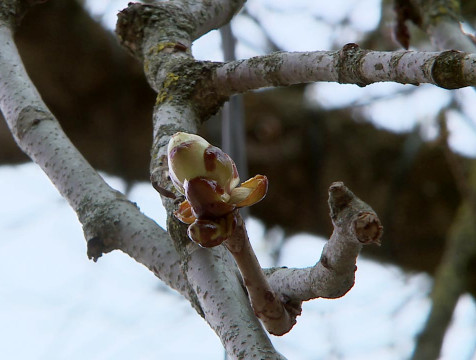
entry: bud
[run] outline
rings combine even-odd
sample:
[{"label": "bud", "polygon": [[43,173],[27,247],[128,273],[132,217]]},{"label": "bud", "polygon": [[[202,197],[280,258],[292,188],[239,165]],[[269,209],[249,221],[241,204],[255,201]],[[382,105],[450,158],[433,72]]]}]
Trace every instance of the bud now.
[{"label": "bud", "polygon": [[173,135],[169,142],[168,149],[168,160],[170,177],[178,191],[185,195],[184,182],[197,177],[201,177],[216,181],[219,186],[225,191],[222,195],[224,200],[228,200],[231,190],[237,186],[239,182],[239,177],[233,160],[225,153],[220,149],[211,145],[205,140],[197,135],[180,132]]},{"label": "bud", "polygon": [[234,214],[234,209],[252,205],[263,199],[267,192],[268,182],[266,176],[258,175],[244,182],[238,188],[239,178],[234,161],[220,149],[211,145],[202,138],[196,135],[180,132],[173,135],[169,142],[168,151],[169,174],[174,185],[181,194],[185,195],[186,200],[181,203],[175,215],[179,220],[189,225],[188,234],[191,239],[203,247],[210,247],[219,245],[233,233],[236,222]]},{"label": "bud", "polygon": [[193,214],[198,218],[214,218],[222,216],[232,212],[236,207],[235,205],[223,200],[224,189],[214,180],[203,177],[197,177],[190,180],[191,181],[186,180],[184,185],[186,198],[191,205]]},{"label": "bud", "polygon": [[250,206],[262,200],[265,196],[267,192],[268,186],[268,180],[266,176],[262,175],[256,175],[256,176],[248,180],[243,183],[238,187],[232,190],[231,195],[229,202],[235,204],[235,206],[239,208],[242,207]]},{"label": "bud", "polygon": [[187,233],[190,239],[202,247],[213,247],[219,245],[224,241],[231,236],[236,226],[236,219],[233,213],[229,213],[228,215],[213,220],[203,219],[198,219],[189,226]]}]

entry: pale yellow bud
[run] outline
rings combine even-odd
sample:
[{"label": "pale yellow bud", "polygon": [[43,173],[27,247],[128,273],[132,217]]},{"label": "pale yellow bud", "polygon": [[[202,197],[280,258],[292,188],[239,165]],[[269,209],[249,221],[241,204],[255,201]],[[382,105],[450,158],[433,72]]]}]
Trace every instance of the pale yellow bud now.
[{"label": "pale yellow bud", "polygon": [[213,180],[223,189],[222,199],[227,201],[231,192],[239,183],[239,177],[233,160],[225,153],[220,149],[211,145],[205,140],[197,135],[180,132],[173,135],[168,144],[168,160],[170,176],[176,188],[183,194],[185,194],[184,183],[197,177],[201,177]]}]

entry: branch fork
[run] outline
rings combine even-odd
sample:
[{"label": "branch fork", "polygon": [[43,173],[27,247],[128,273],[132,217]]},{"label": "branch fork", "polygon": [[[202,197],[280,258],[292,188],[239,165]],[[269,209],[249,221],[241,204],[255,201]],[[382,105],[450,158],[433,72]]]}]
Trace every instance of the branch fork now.
[{"label": "branch fork", "polygon": [[[296,318],[301,312],[301,302],[310,298],[281,293],[279,288],[273,289],[259,263],[249,241],[244,222],[237,209],[242,206],[248,206],[260,201],[267,193],[267,178],[259,174],[238,187],[239,177],[233,160],[220,149],[213,146],[197,135],[180,132],[170,138],[168,149],[169,174],[176,190],[186,197],[173,215],[185,224],[189,224],[188,237],[202,247],[214,247],[223,243],[233,257],[240,272],[255,314],[262,322],[268,332],[274,335],[282,335],[290,331],[296,322]],[[340,287],[324,286],[327,292],[317,294],[313,297],[335,297],[342,296],[353,286],[356,257],[364,244],[380,244],[382,229],[378,218],[371,208],[360,200],[340,182],[332,183],[329,192],[329,205],[335,230],[324,251],[319,262],[308,274],[313,278],[334,279],[334,283],[339,283]]]}]

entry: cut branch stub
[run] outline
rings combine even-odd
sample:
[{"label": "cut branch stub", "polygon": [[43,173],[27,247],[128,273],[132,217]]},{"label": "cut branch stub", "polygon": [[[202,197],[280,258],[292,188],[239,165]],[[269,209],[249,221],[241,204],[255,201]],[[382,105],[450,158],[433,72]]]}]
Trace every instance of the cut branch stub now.
[{"label": "cut branch stub", "polygon": [[361,243],[366,244],[370,244],[374,243],[380,246],[380,240],[382,233],[383,229],[378,218],[375,213],[367,212],[361,212],[358,216],[354,223],[355,231],[357,238]]},{"label": "cut branch stub", "polygon": [[380,239],[383,233],[383,228],[378,217],[372,208],[353,194],[342,182],[334,182],[329,189],[329,201],[330,215],[333,222],[334,226],[338,227],[350,221],[352,225],[351,231],[360,243],[365,244],[375,244],[380,245]]},{"label": "cut branch stub", "polygon": [[266,195],[268,182],[266,176],[258,175],[246,181],[242,185],[238,186],[240,179],[235,165],[232,159],[220,149],[211,145],[198,135],[179,132],[171,137],[168,147],[168,160],[170,177],[176,189],[186,198],[175,212],[175,216],[181,221],[189,225],[188,236],[202,247],[211,247],[219,245],[233,234],[237,220],[235,210],[239,208],[252,205],[260,201]]},{"label": "cut branch stub", "polygon": [[116,34],[121,42],[131,53],[131,54],[140,59],[142,58],[142,42],[144,33],[144,29],[149,20],[151,7],[137,3],[129,3],[128,7],[118,13],[118,20],[116,26]]}]

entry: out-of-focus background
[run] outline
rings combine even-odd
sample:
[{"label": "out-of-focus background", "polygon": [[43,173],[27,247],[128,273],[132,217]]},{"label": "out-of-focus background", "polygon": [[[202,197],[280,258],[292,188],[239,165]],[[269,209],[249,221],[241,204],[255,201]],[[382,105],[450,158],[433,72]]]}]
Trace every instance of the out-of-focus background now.
[{"label": "out-of-focus background", "polygon": [[[291,333],[273,340],[280,351],[290,359],[409,359],[431,310],[431,292],[438,269],[445,269],[454,246],[462,204],[472,200],[473,183],[470,178],[476,152],[476,94],[473,88],[450,91],[427,85],[374,84],[363,88],[353,85],[321,83],[251,92],[243,96],[249,174],[265,173],[271,181],[267,198],[252,208],[247,225],[262,266],[312,266],[318,260],[325,240],[332,231],[327,208],[327,187],[334,181],[342,181],[377,211],[385,228],[382,246],[365,248],[359,259],[356,284],[347,296],[336,300],[320,299],[304,304],[303,313]],[[164,285],[147,270],[120,252],[107,253],[96,264],[87,259],[85,242],[77,218],[43,173],[17,149],[2,119],[0,127],[0,355],[4,359],[137,359],[174,358],[223,359],[224,353],[219,340],[185,300]],[[151,132],[151,117],[155,96],[143,77],[141,65],[120,47],[113,33],[117,11],[127,6],[127,1],[51,0],[28,13],[15,38],[26,66],[36,86],[74,143],[115,189],[125,192],[149,216],[165,227],[165,213],[157,194],[147,182]],[[337,50],[352,41],[364,48],[389,51],[402,49],[392,36],[396,21],[393,2],[372,0],[320,2],[251,0],[232,23],[238,59],[278,51]],[[474,359],[476,346],[476,255],[472,254],[457,274],[464,280],[444,338],[442,359]],[[223,61],[220,33],[214,30],[197,41],[192,50],[197,59]],[[408,22],[411,50],[435,50],[425,32]],[[216,118],[203,128],[203,136],[216,145],[221,145],[219,122]],[[474,34],[476,12],[468,2],[463,2],[464,30]],[[476,243],[476,239],[468,235],[466,243]]]}]

